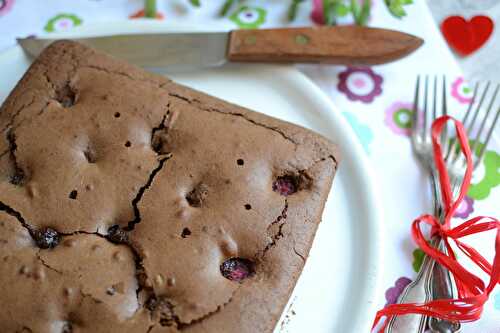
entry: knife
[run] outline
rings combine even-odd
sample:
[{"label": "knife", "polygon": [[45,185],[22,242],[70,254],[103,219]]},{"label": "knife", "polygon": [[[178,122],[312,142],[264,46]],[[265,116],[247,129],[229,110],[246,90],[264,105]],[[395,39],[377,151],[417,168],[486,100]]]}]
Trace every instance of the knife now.
[{"label": "knife", "polygon": [[[354,26],[316,27],[246,30],[236,30],[228,32],[203,32],[117,35],[85,38],[75,38],[74,40],[137,65],[148,68],[174,68],[181,71],[188,68],[220,66],[228,61],[235,62],[296,63],[322,63],[342,65],[375,65],[394,61],[408,55],[422,45],[423,40],[415,36],[392,30]],[[26,53],[35,57],[46,47],[56,39],[35,38],[31,37],[17,40]]]}]

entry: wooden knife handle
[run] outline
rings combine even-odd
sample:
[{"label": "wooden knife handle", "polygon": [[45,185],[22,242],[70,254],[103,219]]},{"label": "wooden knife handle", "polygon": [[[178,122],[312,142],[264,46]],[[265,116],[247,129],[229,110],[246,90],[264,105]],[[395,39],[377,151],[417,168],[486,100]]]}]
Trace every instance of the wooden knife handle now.
[{"label": "wooden knife handle", "polygon": [[229,61],[248,62],[275,62],[322,63],[352,65],[371,65],[389,62],[403,57],[418,48],[423,42],[420,38],[400,32],[391,30],[353,26],[336,26],[334,27],[316,27],[294,28],[250,30],[235,30],[230,33],[227,54]]}]

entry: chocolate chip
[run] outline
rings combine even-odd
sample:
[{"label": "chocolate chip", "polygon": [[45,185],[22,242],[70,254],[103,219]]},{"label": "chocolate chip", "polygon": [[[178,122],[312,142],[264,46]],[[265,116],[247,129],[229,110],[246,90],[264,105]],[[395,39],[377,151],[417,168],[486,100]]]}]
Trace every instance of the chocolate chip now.
[{"label": "chocolate chip", "polygon": [[75,102],[75,93],[68,83],[56,91],[56,99],[63,107],[67,108],[73,106]]},{"label": "chocolate chip", "polygon": [[57,231],[51,228],[47,227],[39,230],[36,230],[32,232],[32,236],[37,246],[42,249],[47,249],[56,247],[59,243],[60,239],[60,237]]},{"label": "chocolate chip", "polygon": [[173,311],[174,306],[167,298],[163,297],[158,298],[153,295],[146,301],[145,306],[147,309],[154,313],[154,315],[160,317],[160,324],[163,326],[172,326],[175,322],[176,318]]},{"label": "chocolate chip", "polygon": [[131,142],[130,141],[126,141],[125,146],[125,147],[129,148],[127,147],[131,147]]},{"label": "chocolate chip", "polygon": [[153,136],[151,144],[152,150],[159,154],[160,154],[161,151],[163,146],[163,142],[161,136],[157,135],[155,136]]},{"label": "chocolate chip", "polygon": [[122,229],[119,225],[113,225],[108,229],[108,233],[106,237],[108,240],[116,244],[125,243],[128,241],[128,236],[127,232]]},{"label": "chocolate chip", "polygon": [[237,164],[241,166],[244,165],[244,160],[242,159],[238,159],[237,162]]},{"label": "chocolate chip", "polygon": [[151,140],[151,146],[153,150],[154,151],[158,154],[164,154],[168,152],[168,148],[167,145],[169,140],[167,128],[163,129],[163,130],[155,132]]},{"label": "chocolate chip", "polygon": [[67,95],[69,96],[65,96],[59,101],[64,108],[68,108],[74,105],[74,95]]},{"label": "chocolate chip", "polygon": [[78,194],[76,190],[72,190],[69,195],[69,198],[75,200],[77,198],[77,194]]},{"label": "chocolate chip", "polygon": [[207,198],[208,194],[208,186],[202,183],[199,183],[186,197],[186,199],[191,207],[201,207],[203,203],[203,201]]},{"label": "chocolate chip", "polygon": [[247,259],[243,258],[231,258],[221,263],[220,268],[221,274],[226,278],[232,281],[241,282],[245,279],[250,277],[255,274],[255,266],[253,262]]},{"label": "chocolate chip", "polygon": [[245,204],[244,206],[246,210],[251,210],[252,206],[249,204]]},{"label": "chocolate chip", "polygon": [[185,238],[189,236],[190,234],[191,236],[191,232],[189,228],[185,228],[182,230],[181,237],[184,238]]},{"label": "chocolate chip", "polygon": [[25,180],[25,175],[23,170],[19,168],[15,168],[14,173],[10,178],[10,183],[17,186],[23,185]]},{"label": "chocolate chip", "polygon": [[118,118],[122,115],[118,112],[116,112],[114,115],[115,118]]},{"label": "chocolate chip", "polygon": [[95,163],[97,159],[97,155],[94,149],[89,146],[87,149],[85,149],[83,153],[85,157],[89,164],[90,163]]},{"label": "chocolate chip", "polygon": [[157,297],[153,295],[154,296],[149,297],[147,301],[145,302],[145,306],[148,310],[153,311],[155,311],[158,303],[158,301]]},{"label": "chocolate chip", "polygon": [[166,114],[163,118],[161,123],[156,127],[152,129],[151,140],[151,146],[153,150],[158,154],[163,154],[167,153],[167,148],[165,147],[168,141],[168,135],[169,129],[166,123],[170,115],[168,110]]}]

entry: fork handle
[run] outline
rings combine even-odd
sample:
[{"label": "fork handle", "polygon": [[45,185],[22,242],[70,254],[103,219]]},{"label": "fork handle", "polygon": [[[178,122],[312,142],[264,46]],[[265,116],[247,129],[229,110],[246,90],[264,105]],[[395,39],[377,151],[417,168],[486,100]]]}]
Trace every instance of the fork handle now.
[{"label": "fork handle", "polygon": [[[454,298],[456,294],[455,286],[452,280],[450,272],[444,267],[442,265],[436,264],[432,272],[432,280],[431,289],[432,299],[447,299]],[[459,332],[461,328],[460,322],[452,322],[436,318],[429,318],[429,327],[432,333],[452,333]],[[442,239],[437,248],[444,253],[447,253],[447,250]]]},{"label": "fork handle", "polygon": [[[434,296],[433,293],[445,292],[448,290],[436,290],[433,278],[433,272],[440,272],[441,267],[431,258],[425,255],[422,265],[415,280],[404,289],[397,302],[398,304],[407,303],[423,303],[428,301]],[[391,317],[384,333],[424,333],[428,321],[433,319],[422,315],[413,315],[395,316]],[[438,179],[431,165],[427,165],[430,174],[432,197],[432,202],[435,216],[441,216],[441,203],[439,193]],[[436,236],[431,239],[432,247],[441,246],[441,239]],[[447,274],[437,274],[444,277]]]},{"label": "fork handle", "polygon": [[[396,304],[411,303],[423,303],[429,301],[431,293],[430,286],[433,268],[435,264],[434,260],[427,256],[425,256],[421,267],[417,276],[414,281],[407,285],[398,299]],[[395,316],[391,317],[385,330],[384,333],[423,333],[426,327],[427,321],[427,317],[422,315],[414,314],[408,314],[410,315]],[[437,245],[438,238],[433,238],[431,242],[433,246]]]},{"label": "fork handle", "polygon": [[[432,278],[430,287],[431,291],[432,299],[447,299],[454,298],[457,293],[450,273],[446,268],[439,264],[435,264],[432,273]],[[460,323],[443,320],[436,318],[429,318],[429,326],[432,333],[452,333],[460,331],[461,327]],[[442,217],[444,213],[442,210],[442,203],[440,199],[439,192],[440,190],[438,176],[435,169],[431,169],[431,185],[433,189],[434,212],[435,216]],[[446,254],[448,251],[443,241],[439,238],[437,249]]]}]

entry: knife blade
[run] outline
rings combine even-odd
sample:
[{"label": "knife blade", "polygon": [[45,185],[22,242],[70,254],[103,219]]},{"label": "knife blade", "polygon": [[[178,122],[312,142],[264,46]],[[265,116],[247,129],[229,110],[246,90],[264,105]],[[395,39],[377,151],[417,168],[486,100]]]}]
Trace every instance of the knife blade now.
[{"label": "knife blade", "polygon": [[[411,53],[422,45],[423,40],[415,36],[401,32],[385,29],[354,26],[343,26],[323,27],[288,28],[249,30],[236,30],[228,32],[205,32],[115,35],[98,37],[72,38],[72,39],[142,67],[151,68],[174,68],[181,71],[195,67],[209,67],[220,66],[228,61],[245,62],[286,63],[323,63],[343,65],[372,65],[381,64],[397,60]],[[56,39],[38,38],[26,38],[17,40],[26,53],[35,58],[46,47]]]}]

